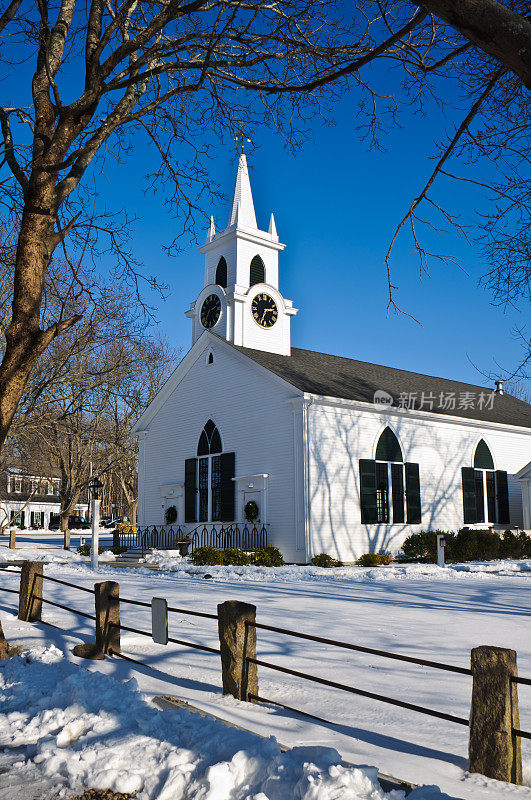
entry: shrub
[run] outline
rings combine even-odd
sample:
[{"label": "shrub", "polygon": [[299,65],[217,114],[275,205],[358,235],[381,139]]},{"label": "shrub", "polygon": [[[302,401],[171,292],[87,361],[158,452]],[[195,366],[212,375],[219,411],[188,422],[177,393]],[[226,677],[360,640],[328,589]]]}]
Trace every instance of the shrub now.
[{"label": "shrub", "polygon": [[267,546],[269,547],[259,548],[254,551],[251,556],[251,563],[257,566],[263,566],[272,567],[281,566],[284,564],[284,560],[279,549],[273,546]]},{"label": "shrub", "polygon": [[223,552],[211,546],[204,546],[195,549],[191,555],[192,563],[197,566],[212,565],[218,565],[223,564]]},{"label": "shrub", "polygon": [[[85,544],[77,547],[77,552],[81,554],[83,556],[90,556],[90,551],[91,545],[89,544]],[[98,550],[98,554],[102,554],[104,551],[104,547],[99,545]]]},{"label": "shrub", "polygon": [[223,565],[229,565],[242,566],[251,564],[251,555],[245,551],[234,548],[228,548],[223,551]]},{"label": "shrub", "polygon": [[391,555],[387,553],[366,553],[361,556],[357,561],[357,565],[365,567],[371,567],[378,566],[389,565],[393,560]]},{"label": "shrub", "polygon": [[177,521],[177,508],[173,505],[166,509],[165,514],[165,524],[170,525]]},{"label": "shrub", "polygon": [[447,561],[450,557],[454,534],[450,532],[439,530],[429,530],[413,534],[406,538],[401,548],[403,552],[407,557],[414,558],[429,562],[436,563],[437,559],[437,549],[436,538],[438,534],[444,535],[446,544],[445,554]]},{"label": "shrub", "polygon": [[500,552],[502,541],[497,533],[489,530],[475,530],[465,527],[460,529],[453,539],[448,556],[450,560],[459,562],[464,561],[486,560],[498,558]]},{"label": "shrub", "polygon": [[329,555],[324,553],[321,553],[314,556],[311,560],[312,565],[319,567],[328,568],[337,567],[342,565],[341,561],[335,559]]},{"label": "shrub", "polygon": [[127,551],[128,548],[124,546],[113,546],[109,549],[116,555],[118,555],[122,553]]},{"label": "shrub", "polygon": [[514,532],[510,530],[505,530],[502,536],[500,551],[500,557],[507,558],[527,558],[531,557],[531,537],[523,531]]}]

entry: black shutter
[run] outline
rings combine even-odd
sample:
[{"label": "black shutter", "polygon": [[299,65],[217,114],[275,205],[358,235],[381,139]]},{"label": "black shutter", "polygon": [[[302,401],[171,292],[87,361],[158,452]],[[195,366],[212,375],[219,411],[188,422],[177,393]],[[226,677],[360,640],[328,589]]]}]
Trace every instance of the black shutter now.
[{"label": "black shutter", "polygon": [[403,469],[402,464],[396,463],[391,463],[391,481],[392,487],[393,523],[404,523],[404,497],[403,474]]},{"label": "black shutter", "polygon": [[185,522],[196,522],[196,504],[197,482],[197,458],[190,458],[185,461]]},{"label": "black shutter", "polygon": [[509,501],[508,490],[507,471],[496,470],[496,484],[498,507],[498,523],[503,524],[510,524]]},{"label": "black shutter", "polygon": [[360,477],[360,496],[361,522],[364,524],[372,524],[378,522],[377,505],[376,478],[376,466],[375,461],[366,459],[360,459],[359,463]]},{"label": "black shutter", "polygon": [[421,522],[421,503],[420,488],[419,465],[415,463],[405,463],[406,492],[407,524],[417,524]]},{"label": "black shutter", "polygon": [[465,524],[473,524],[477,522],[477,508],[476,499],[475,476],[475,472],[473,468],[469,467],[462,467],[462,483],[463,505],[463,518]]},{"label": "black shutter", "polygon": [[227,522],[231,522],[235,520],[235,484],[233,479],[235,475],[235,452],[230,453],[222,453],[220,457],[221,461],[221,521]]}]

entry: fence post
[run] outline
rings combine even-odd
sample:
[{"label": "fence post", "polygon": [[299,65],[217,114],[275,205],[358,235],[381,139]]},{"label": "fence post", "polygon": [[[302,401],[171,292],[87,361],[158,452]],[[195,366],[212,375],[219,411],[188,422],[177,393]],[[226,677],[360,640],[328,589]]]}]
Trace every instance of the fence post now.
[{"label": "fence post", "polygon": [[9,549],[16,549],[16,529],[12,527],[9,531]]},{"label": "fence post", "polygon": [[120,640],[120,631],[119,627],[120,623],[119,584],[111,580],[94,584],[95,598],[95,612],[96,618],[95,627],[96,641],[84,644],[76,645],[73,650],[74,654],[83,658],[98,660],[104,659],[104,654],[110,651],[117,653],[121,653]]},{"label": "fence post", "polygon": [[473,674],[472,700],[470,722],[469,757],[469,771],[502,781],[518,784],[522,784],[522,767],[520,739],[512,734],[512,728],[519,728],[517,685],[510,679],[517,676],[516,654],[514,650],[491,646],[480,646],[471,650],[471,667]]},{"label": "fence post", "polygon": [[256,606],[238,601],[227,601],[218,605],[218,625],[221,657],[223,694],[230,694],[237,699],[247,701],[249,694],[258,694],[257,664],[247,662],[247,657],[256,658],[256,627],[245,622],[255,622],[256,616]]},{"label": "fence post", "polygon": [[7,658],[9,653],[9,646],[4,634],[1,621],[0,622],[0,660]]},{"label": "fence post", "polygon": [[43,575],[43,566],[42,562],[36,562],[24,561],[22,565],[20,582],[19,599],[19,606],[18,619],[26,621],[40,621],[42,609]]}]

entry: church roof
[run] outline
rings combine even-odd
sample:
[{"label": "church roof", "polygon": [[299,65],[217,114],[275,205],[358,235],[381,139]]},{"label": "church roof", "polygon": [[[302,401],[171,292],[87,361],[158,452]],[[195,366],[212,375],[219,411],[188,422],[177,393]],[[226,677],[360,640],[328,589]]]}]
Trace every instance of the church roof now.
[{"label": "church roof", "polygon": [[[297,348],[291,348],[291,356],[285,356],[235,345],[237,350],[299,389],[307,393],[370,403],[374,402],[375,392],[379,390],[387,393],[393,397],[393,407],[400,406],[400,399],[411,398],[416,402],[412,408],[453,416],[531,428],[531,405],[508,394],[497,394],[492,389],[442,378],[425,375],[395,368]],[[452,409],[452,395],[456,406]]]}]

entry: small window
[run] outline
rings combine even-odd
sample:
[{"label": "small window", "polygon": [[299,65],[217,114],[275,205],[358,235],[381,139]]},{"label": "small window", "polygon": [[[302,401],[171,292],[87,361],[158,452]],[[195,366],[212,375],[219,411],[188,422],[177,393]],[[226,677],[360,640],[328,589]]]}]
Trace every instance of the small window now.
[{"label": "small window", "polygon": [[212,352],[209,352],[207,359],[207,365],[213,364],[214,362],[214,356]]},{"label": "small window", "polygon": [[227,288],[227,264],[225,258],[221,257],[218,263],[216,271],[216,276],[215,283],[223,288]]},{"label": "small window", "polygon": [[264,264],[260,256],[256,255],[251,261],[250,270],[250,287],[256,284],[265,282],[265,269]]}]

